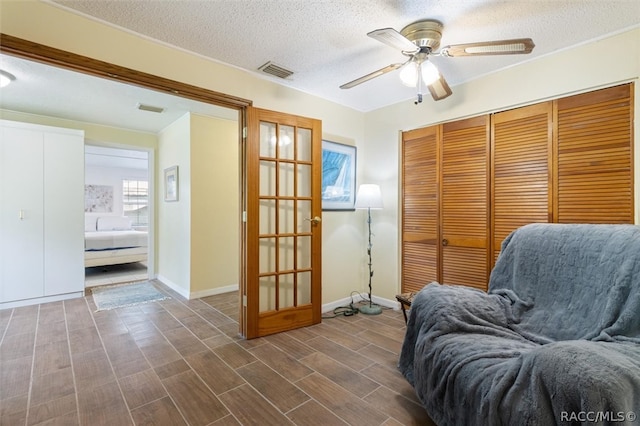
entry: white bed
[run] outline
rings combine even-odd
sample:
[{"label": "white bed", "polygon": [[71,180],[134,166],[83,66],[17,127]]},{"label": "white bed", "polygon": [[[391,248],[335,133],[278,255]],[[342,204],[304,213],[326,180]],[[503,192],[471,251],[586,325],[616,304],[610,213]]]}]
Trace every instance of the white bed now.
[{"label": "white bed", "polygon": [[85,217],[85,267],[92,267],[146,261],[147,257],[148,234],[144,231],[134,230],[131,225],[131,221],[128,217],[106,216],[102,217]]}]

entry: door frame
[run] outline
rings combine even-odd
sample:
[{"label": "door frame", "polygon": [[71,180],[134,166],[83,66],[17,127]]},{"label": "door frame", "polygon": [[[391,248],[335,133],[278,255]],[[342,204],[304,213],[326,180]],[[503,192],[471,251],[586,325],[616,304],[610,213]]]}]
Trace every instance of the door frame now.
[{"label": "door frame", "polygon": [[[155,200],[155,195],[156,191],[154,178],[155,174],[155,154],[152,148],[141,147],[140,146],[114,143],[95,140],[85,140],[85,160],[86,158],[86,146],[102,147],[107,148],[143,152],[147,154],[147,163],[148,195],[149,199],[148,202],[149,220],[148,231],[147,269],[147,278],[150,280],[154,278],[152,273],[155,269],[155,241],[156,237],[155,228],[155,213],[156,209]],[[85,288],[86,286],[86,275],[85,277]],[[86,175],[85,177],[85,185],[86,183]]]},{"label": "door frame", "polygon": [[[240,148],[239,158],[241,174],[238,182],[241,211],[245,211],[245,188],[243,187],[246,171],[243,163],[246,155],[245,140],[245,134],[247,126],[247,108],[253,105],[253,101],[234,96],[176,81],[113,64],[5,34],[0,32],[0,52],[6,54],[93,76],[136,86],[168,94],[232,109],[238,110],[238,141]],[[244,243],[246,235],[244,223],[240,222],[240,236],[241,240],[239,256],[243,259],[246,254]],[[246,273],[241,265],[239,273],[240,280],[245,280]],[[242,296],[240,296],[239,315],[242,309]]]}]

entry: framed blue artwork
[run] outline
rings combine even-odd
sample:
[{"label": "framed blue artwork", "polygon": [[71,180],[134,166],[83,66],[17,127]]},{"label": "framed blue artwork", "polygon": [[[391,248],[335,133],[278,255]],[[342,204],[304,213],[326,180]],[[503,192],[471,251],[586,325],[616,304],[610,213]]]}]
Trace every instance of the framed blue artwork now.
[{"label": "framed blue artwork", "polygon": [[354,206],[356,193],[356,147],[323,140],[322,143],[322,210],[330,211],[333,210],[355,210]]}]

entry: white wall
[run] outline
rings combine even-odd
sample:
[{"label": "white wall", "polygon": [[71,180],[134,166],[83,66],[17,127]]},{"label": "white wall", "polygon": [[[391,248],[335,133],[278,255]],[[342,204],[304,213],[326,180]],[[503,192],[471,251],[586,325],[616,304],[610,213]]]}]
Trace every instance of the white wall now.
[{"label": "white wall", "polygon": [[98,167],[85,164],[85,185],[99,185],[112,186],[114,199],[113,207],[113,211],[109,213],[85,213],[86,216],[123,216],[123,187],[122,183],[123,179],[147,180],[148,176],[147,171],[138,169],[109,167]]},{"label": "white wall", "polygon": [[[417,106],[408,101],[377,110],[366,114],[365,129],[366,148],[360,151],[361,164],[364,168],[364,179],[381,185],[386,209],[377,212],[374,220],[375,234],[375,294],[384,298],[392,299],[399,290],[400,277],[399,262],[399,177],[400,131],[413,129],[470,116],[507,109],[630,81],[636,81],[635,106],[635,164],[640,164],[640,139],[638,135],[640,108],[640,29],[636,29],[592,43],[564,51],[463,84],[452,88],[454,95],[442,101],[434,102],[430,99]],[[636,210],[636,223],[640,223],[638,216],[640,205],[640,167],[635,166]],[[594,56],[594,52],[606,52],[605,57]]]},{"label": "white wall", "polygon": [[[190,114],[187,113],[158,134],[158,150],[156,182],[156,201],[157,211],[156,234],[158,243],[156,260],[158,278],[187,298],[190,290],[190,268],[191,242],[190,213],[191,204],[190,159]],[[178,201],[164,202],[164,169],[178,165]]]}]

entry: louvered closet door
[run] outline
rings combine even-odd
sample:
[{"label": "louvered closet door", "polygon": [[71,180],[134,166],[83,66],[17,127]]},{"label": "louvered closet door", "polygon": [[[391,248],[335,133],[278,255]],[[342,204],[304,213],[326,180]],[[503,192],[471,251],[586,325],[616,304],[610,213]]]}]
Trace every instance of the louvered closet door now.
[{"label": "louvered closet door", "polygon": [[438,137],[439,125],[403,133],[402,166],[402,234],[402,292],[418,291],[427,284],[438,279],[438,194],[437,179]]},{"label": "louvered closet door", "polygon": [[555,221],[562,223],[633,223],[633,202],[632,137],[633,111],[632,104],[633,84],[629,84],[557,100],[558,188],[557,196],[558,206]]},{"label": "louvered closet door", "polygon": [[543,223],[551,221],[553,186],[551,180],[552,160],[552,102],[543,103],[494,114],[492,118],[492,168],[493,172],[492,207],[492,220],[494,263],[500,251],[502,241],[516,228],[531,223]]},{"label": "louvered closet door", "polygon": [[489,115],[442,124],[442,152],[440,221],[441,225],[441,282],[445,284],[461,284],[486,290],[489,270],[488,259],[489,254],[488,233],[489,224],[488,209],[489,137]]}]

